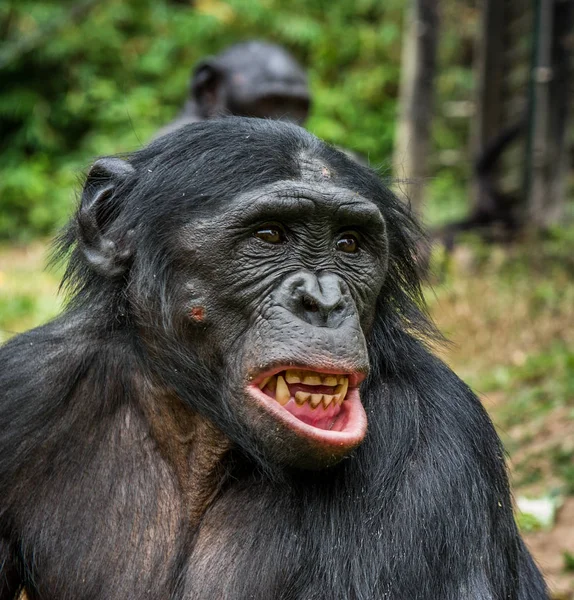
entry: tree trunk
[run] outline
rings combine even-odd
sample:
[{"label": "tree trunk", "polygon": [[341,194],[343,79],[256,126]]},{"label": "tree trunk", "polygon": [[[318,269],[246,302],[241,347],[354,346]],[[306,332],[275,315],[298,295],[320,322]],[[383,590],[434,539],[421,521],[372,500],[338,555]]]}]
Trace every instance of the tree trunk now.
[{"label": "tree trunk", "polygon": [[526,218],[530,229],[542,229],[559,222],[562,216],[565,202],[564,185],[567,167],[567,133],[570,78],[570,40],[574,23],[574,10],[568,0],[554,0],[554,2],[536,2],[536,26],[533,54],[531,98],[531,120],[528,135],[527,186],[528,208]]},{"label": "tree trunk", "polygon": [[[503,111],[502,101],[504,73],[502,57],[504,53],[504,3],[499,0],[482,0],[481,23],[476,45],[476,63],[475,72],[477,83],[476,105],[477,109],[472,130],[472,145],[473,154],[477,157],[481,157],[490,144],[498,137],[503,127],[502,123]],[[486,190],[475,182],[472,196],[474,200],[472,214],[496,212],[496,207],[492,206],[493,200],[492,195]],[[495,179],[497,168],[493,166],[489,174],[490,178]]]},{"label": "tree trunk", "polygon": [[438,12],[438,0],[412,0],[408,8],[403,42],[400,99],[400,112],[396,136],[394,162],[394,172],[396,177],[408,183],[407,197],[416,212],[420,213],[423,204],[425,179],[428,174],[428,158],[430,146],[430,129],[433,111],[433,85],[436,66],[436,55],[439,23]]}]

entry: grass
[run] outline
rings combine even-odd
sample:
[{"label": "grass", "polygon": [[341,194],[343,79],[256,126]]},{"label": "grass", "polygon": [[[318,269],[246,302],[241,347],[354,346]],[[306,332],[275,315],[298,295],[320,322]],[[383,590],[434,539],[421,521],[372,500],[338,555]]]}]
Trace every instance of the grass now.
[{"label": "grass", "polygon": [[426,291],[431,311],[439,327],[453,343],[443,350],[443,356],[456,372],[480,394],[496,425],[511,456],[515,486],[531,493],[541,493],[550,487],[571,495],[574,491],[574,427],[574,234],[569,230],[554,232],[547,238],[507,248],[487,247],[473,240],[459,246],[453,255],[435,260],[435,271],[440,273],[440,281]]},{"label": "grass", "polygon": [[5,341],[13,335],[47,321],[60,312],[62,304],[62,300],[57,293],[58,284],[61,274],[58,270],[49,272],[45,268],[47,260],[47,244],[42,242],[36,242],[28,246],[12,247],[8,246],[0,247],[0,342]]}]

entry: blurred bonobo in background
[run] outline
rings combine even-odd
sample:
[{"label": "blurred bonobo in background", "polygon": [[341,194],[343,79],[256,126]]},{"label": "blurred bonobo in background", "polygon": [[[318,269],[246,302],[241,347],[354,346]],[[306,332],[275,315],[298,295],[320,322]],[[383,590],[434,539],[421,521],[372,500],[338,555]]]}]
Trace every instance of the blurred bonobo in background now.
[{"label": "blurred bonobo in background", "polygon": [[60,254],[68,260],[64,281],[71,295],[66,311],[52,322],[11,339],[0,351],[0,600],[13,599],[24,587],[31,599],[334,600],[541,600],[547,598],[545,585],[516,528],[501,444],[479,399],[428,348],[436,332],[427,319],[414,257],[419,230],[409,213],[374,173],[291,123],[231,117],[185,126],[127,157],[98,159],[88,174],[77,213],[60,240]]},{"label": "blurred bonobo in background", "polygon": [[160,130],[157,135],[163,135],[186,124],[212,118],[230,115],[288,120],[302,125],[308,117],[311,100],[305,71],[289,53],[281,46],[259,41],[249,41],[232,45],[217,56],[202,60],[193,70],[190,83],[189,96],[180,114],[169,124]]}]

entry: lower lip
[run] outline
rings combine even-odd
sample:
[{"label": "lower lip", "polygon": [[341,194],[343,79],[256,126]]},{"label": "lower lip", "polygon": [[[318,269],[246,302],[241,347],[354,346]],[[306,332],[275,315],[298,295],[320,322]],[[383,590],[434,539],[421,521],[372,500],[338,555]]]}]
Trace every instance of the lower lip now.
[{"label": "lower lip", "polygon": [[[339,448],[346,447],[350,449],[361,443],[365,436],[367,428],[367,417],[361,402],[358,388],[350,388],[345,399],[339,407],[339,412],[330,414],[321,407],[311,411],[305,407],[293,406],[294,415],[256,386],[250,385],[248,389],[249,395],[261,406],[274,417],[295,433],[310,440],[326,446],[331,446]],[[315,426],[298,418],[297,413],[307,420],[323,424],[321,417],[316,417],[317,411],[322,411],[330,417],[333,426],[329,429],[323,429]]]}]

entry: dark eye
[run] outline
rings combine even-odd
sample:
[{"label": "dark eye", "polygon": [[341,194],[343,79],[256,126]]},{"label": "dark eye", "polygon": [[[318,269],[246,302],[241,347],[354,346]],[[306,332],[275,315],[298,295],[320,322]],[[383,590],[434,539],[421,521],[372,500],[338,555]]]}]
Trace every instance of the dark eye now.
[{"label": "dark eye", "polygon": [[356,253],[359,249],[359,240],[358,235],[354,232],[345,232],[341,234],[336,243],[337,250],[342,252],[349,253]]},{"label": "dark eye", "polygon": [[280,226],[276,225],[265,225],[258,229],[254,234],[254,236],[268,243],[273,244],[279,244],[285,241],[285,232]]}]

